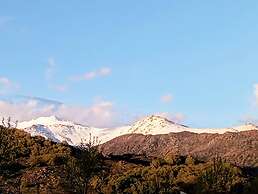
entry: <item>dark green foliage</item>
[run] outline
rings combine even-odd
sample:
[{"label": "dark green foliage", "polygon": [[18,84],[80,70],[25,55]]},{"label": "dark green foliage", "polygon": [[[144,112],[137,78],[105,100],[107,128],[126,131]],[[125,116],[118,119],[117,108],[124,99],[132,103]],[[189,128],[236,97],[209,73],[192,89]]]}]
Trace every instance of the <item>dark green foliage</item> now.
[{"label": "dark green foliage", "polygon": [[249,182],[245,185],[244,194],[254,194],[258,193],[258,176],[254,178]]},{"label": "dark green foliage", "polygon": [[208,193],[212,194],[223,193],[230,193],[235,186],[241,182],[241,179],[239,178],[241,174],[240,170],[237,168],[228,163],[224,162],[221,158],[214,158],[213,164],[201,174],[198,181],[199,191],[201,193]]},{"label": "dark green foliage", "polygon": [[[173,159],[173,164],[169,161],[161,159],[154,159],[149,166],[133,165],[125,161],[113,164],[110,168],[111,170],[101,178],[102,177],[94,177],[92,183],[93,189],[99,193],[146,193],[150,194],[159,193],[179,193],[183,191],[189,194],[194,194],[209,193],[213,194],[226,193],[243,193],[243,187],[248,182],[248,178],[241,173],[241,169],[223,161],[219,158],[217,158],[213,161],[204,163],[204,162],[201,163],[191,157],[181,157],[175,156]],[[254,190],[254,183],[250,183],[249,189]]]},{"label": "dark green foliage", "polygon": [[182,191],[188,194],[200,194],[204,193],[215,194],[223,193],[234,194],[253,194],[257,193],[258,178],[256,173],[248,173],[256,171],[242,169],[217,158],[212,161],[201,162],[190,156],[176,156],[170,155],[163,158],[154,158],[138,155],[126,154],[123,156],[117,156],[103,157],[98,150],[98,140],[93,138],[77,147],[71,147],[66,142],[58,144],[40,137],[32,137],[28,134],[19,130],[0,126],[0,193],[24,193],[28,194],[43,193],[63,194],[68,193],[77,193],[82,194],[86,193],[115,194],[119,193],[132,194],[177,194]]},{"label": "dark green foliage", "polygon": [[76,192],[85,194],[88,192],[90,179],[95,175],[96,175],[101,171],[102,163],[102,157],[98,150],[98,145],[99,143],[96,137],[91,138],[91,136],[90,135],[90,140],[87,142],[83,142],[77,147],[77,151],[76,158],[69,158],[66,168],[68,172],[69,173],[67,178],[69,179],[70,184],[75,186],[75,188]]},{"label": "dark green foliage", "polygon": [[[16,129],[0,126],[0,193],[11,193],[9,192],[17,193],[21,192],[28,193],[66,193],[64,192],[73,193],[82,193],[76,191],[85,189],[85,183],[89,182],[90,179],[97,170],[97,166],[99,167],[101,160],[100,154],[91,142],[83,144],[77,148],[73,148],[67,144],[58,144],[39,136],[33,137],[22,131]],[[84,184],[78,190],[78,185],[69,183],[71,179],[76,180],[81,179]],[[68,169],[67,166],[69,166],[73,169]]]}]

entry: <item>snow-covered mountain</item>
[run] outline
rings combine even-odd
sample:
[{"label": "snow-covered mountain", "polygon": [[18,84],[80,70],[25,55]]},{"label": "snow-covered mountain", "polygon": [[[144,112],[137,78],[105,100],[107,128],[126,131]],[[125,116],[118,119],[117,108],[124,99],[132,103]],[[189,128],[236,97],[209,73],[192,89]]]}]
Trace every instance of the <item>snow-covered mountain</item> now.
[{"label": "snow-covered mountain", "polygon": [[92,135],[97,134],[101,134],[102,129],[85,126],[68,121],[62,120],[54,116],[49,116],[51,117],[40,117],[34,120],[22,122],[18,124],[17,128],[23,129],[27,132],[31,134],[33,136],[39,135],[44,137],[48,139],[51,139],[57,142],[60,142],[65,141],[70,144],[74,145],[78,144],[83,140],[81,139],[86,139],[86,141],[89,137],[91,133]]},{"label": "snow-covered mountain", "polygon": [[227,128],[191,128],[187,126],[176,123],[167,119],[163,117],[157,116],[152,115],[152,116],[147,117],[137,122],[133,125],[130,128],[128,132],[131,133],[140,133],[145,135],[150,134],[154,135],[161,134],[167,134],[173,132],[180,132],[187,131],[195,133],[215,133],[222,134],[228,132],[238,132],[252,130],[258,130],[258,127],[255,125],[250,123],[250,124]]},{"label": "snow-covered mountain", "polygon": [[258,127],[252,124],[249,124],[236,127],[228,128],[213,128],[190,128],[186,126],[175,123],[165,118],[158,116],[150,116],[143,119],[137,122],[130,126],[126,126],[115,128],[96,128],[82,125],[69,121],[62,120],[54,116],[48,117],[41,117],[37,119],[29,121],[22,122],[18,124],[18,128],[22,129],[29,133],[33,136],[39,135],[52,140],[59,142],[65,141],[72,145],[77,145],[83,140],[89,140],[90,136],[94,136],[98,137],[102,144],[116,137],[127,134],[136,133],[147,135],[167,134],[173,132],[180,132],[187,131],[197,133],[217,133],[222,134],[226,132],[237,132],[251,130],[258,130]]},{"label": "snow-covered mountain", "polygon": [[153,116],[146,117],[140,120],[130,127],[129,131],[127,132],[132,133],[140,133],[146,135],[150,134],[154,135],[159,134],[167,134],[171,132],[179,132],[189,130],[189,128],[183,125],[178,124],[171,121],[165,118],[160,116],[156,116],[152,115]]}]

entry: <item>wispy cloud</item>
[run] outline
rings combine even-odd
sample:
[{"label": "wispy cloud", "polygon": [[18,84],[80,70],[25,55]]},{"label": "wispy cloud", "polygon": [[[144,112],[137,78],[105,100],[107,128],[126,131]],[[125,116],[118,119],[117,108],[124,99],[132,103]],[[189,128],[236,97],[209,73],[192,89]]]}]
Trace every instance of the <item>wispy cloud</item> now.
[{"label": "wispy cloud", "polygon": [[52,57],[50,57],[49,56],[48,61],[45,71],[45,78],[48,84],[49,88],[58,92],[66,92],[68,89],[68,85],[64,84],[57,84],[56,85],[55,80],[56,82],[55,77],[57,66],[56,60]]},{"label": "wispy cloud", "polygon": [[68,90],[68,86],[66,85],[55,85],[51,87],[53,88],[51,89],[53,89],[58,92],[66,92]]},{"label": "wispy cloud", "polygon": [[97,70],[84,73],[84,74],[72,76],[71,79],[73,81],[77,81],[90,80],[100,77],[104,77],[110,75],[112,72],[111,68],[107,67],[103,67]]},{"label": "wispy cloud", "polygon": [[255,99],[255,103],[258,107],[258,84],[256,84],[258,83],[254,84],[254,93]]},{"label": "wispy cloud", "polygon": [[47,81],[51,81],[49,80],[53,79],[53,77],[55,73],[56,66],[57,66],[54,58],[53,57],[49,57],[51,58],[48,58],[48,61],[47,66],[45,72],[45,78]]},{"label": "wispy cloud", "polygon": [[0,76],[0,94],[4,94],[15,91],[18,89],[19,89],[19,85],[16,83],[12,81],[6,77],[2,76]]},{"label": "wispy cloud", "polygon": [[0,77],[0,84],[4,87],[11,87],[12,85],[12,83],[8,78],[4,77]]},{"label": "wispy cloud", "polygon": [[173,98],[172,94],[168,94],[161,96],[160,100],[161,102],[166,104],[172,102]]},{"label": "wispy cloud", "polygon": [[0,29],[4,28],[6,25],[13,21],[13,18],[8,16],[0,16]]},{"label": "wispy cloud", "polygon": [[106,76],[111,74],[111,68],[106,67],[102,67],[101,69],[100,67],[98,74],[101,76]]},{"label": "wispy cloud", "polygon": [[238,121],[242,124],[250,124],[251,123],[257,125],[258,124],[258,120],[256,116],[250,114],[247,114],[243,115],[241,119]]}]

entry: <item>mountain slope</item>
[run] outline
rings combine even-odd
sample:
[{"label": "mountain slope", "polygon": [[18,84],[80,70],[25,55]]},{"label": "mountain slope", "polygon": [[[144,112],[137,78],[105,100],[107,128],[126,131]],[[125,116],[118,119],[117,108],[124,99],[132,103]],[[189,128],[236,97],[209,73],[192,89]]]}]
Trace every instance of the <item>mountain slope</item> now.
[{"label": "mountain slope", "polygon": [[132,154],[143,154],[149,156],[163,157],[169,155],[190,155],[198,158],[202,160],[206,160],[218,155],[230,162],[245,166],[258,166],[258,130],[253,130],[251,131],[244,131],[237,133],[229,132],[222,134],[214,134],[204,133],[200,134],[189,132],[172,133],[159,135],[151,135],[133,134],[121,136],[103,144],[100,148],[105,155],[120,155],[125,153]]}]

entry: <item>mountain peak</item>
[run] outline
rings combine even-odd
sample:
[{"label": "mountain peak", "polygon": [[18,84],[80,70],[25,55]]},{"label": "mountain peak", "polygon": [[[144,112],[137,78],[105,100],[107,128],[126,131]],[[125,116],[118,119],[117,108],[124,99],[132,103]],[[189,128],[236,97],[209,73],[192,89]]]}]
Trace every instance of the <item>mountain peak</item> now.
[{"label": "mountain peak", "polygon": [[249,126],[256,128],[258,128],[258,125],[252,122],[249,122],[244,125]]},{"label": "mountain peak", "polygon": [[36,119],[32,121],[34,121],[45,124],[50,124],[62,121],[63,120],[54,115],[50,115],[52,116],[40,117]]},{"label": "mountain peak", "polygon": [[37,120],[42,120],[42,119],[54,121],[61,121],[61,119],[54,115],[50,115],[52,116],[42,117],[37,118]]},{"label": "mountain peak", "polygon": [[181,125],[169,120],[166,118],[161,116],[155,115],[150,115],[137,122],[130,128],[129,132],[132,133],[141,133],[146,135],[147,134],[166,134],[171,132],[175,132],[182,129],[186,128],[185,126]]},{"label": "mountain peak", "polygon": [[33,125],[52,125],[57,124],[63,121],[57,117],[53,115],[51,116],[43,117],[39,117],[35,119],[28,121],[21,122],[18,124],[18,128],[26,128]]},{"label": "mountain peak", "polygon": [[75,122],[65,120],[61,120],[61,119],[53,115],[52,116],[44,117],[39,117],[39,118],[28,121],[23,121],[25,122],[18,123],[18,128],[23,129],[28,132],[34,136],[39,135],[49,139],[51,139],[57,142],[67,141],[69,143],[73,145],[78,145],[81,141],[82,137],[88,139],[89,135],[91,134],[94,129],[95,131],[93,132],[98,132],[98,129],[89,127],[74,123]]},{"label": "mountain peak", "polygon": [[149,116],[148,116],[142,119],[141,121],[148,122],[158,122],[156,121],[163,122],[168,122],[174,124],[176,123],[172,121],[165,117],[157,115],[151,115]]}]

